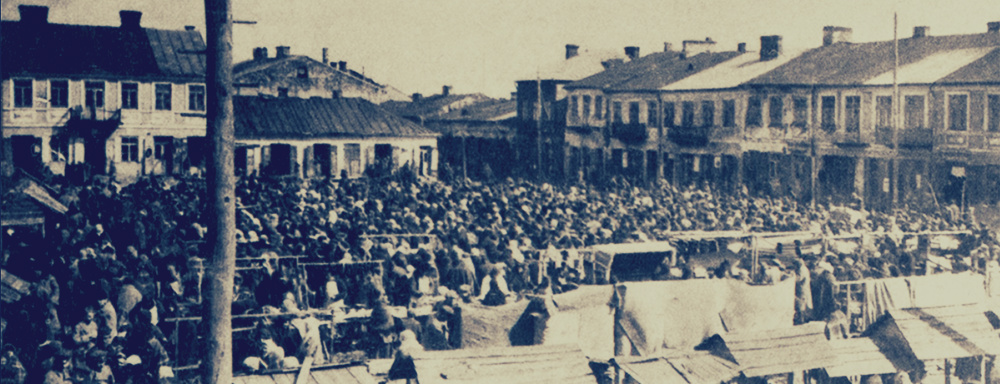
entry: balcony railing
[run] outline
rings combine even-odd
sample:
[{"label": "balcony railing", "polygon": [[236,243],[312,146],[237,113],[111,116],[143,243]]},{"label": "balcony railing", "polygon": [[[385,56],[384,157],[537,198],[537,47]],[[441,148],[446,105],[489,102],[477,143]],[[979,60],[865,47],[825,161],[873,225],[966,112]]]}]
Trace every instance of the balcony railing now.
[{"label": "balcony railing", "polygon": [[73,120],[88,121],[119,121],[121,118],[121,109],[116,109],[112,110],[110,109],[82,106],[76,106],[71,109],[71,117]]},{"label": "balcony railing", "polygon": [[710,142],[711,127],[674,127],[669,129],[667,136],[674,143],[681,146],[705,146]]},{"label": "balcony railing", "polygon": [[616,123],[612,125],[611,133],[612,137],[626,143],[635,144],[645,142],[648,138],[647,126],[643,124],[634,124]]}]

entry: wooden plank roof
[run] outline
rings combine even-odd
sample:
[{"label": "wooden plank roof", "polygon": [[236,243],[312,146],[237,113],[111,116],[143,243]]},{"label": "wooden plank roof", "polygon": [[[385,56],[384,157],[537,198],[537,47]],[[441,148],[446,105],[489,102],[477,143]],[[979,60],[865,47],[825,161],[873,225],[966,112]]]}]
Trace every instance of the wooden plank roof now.
[{"label": "wooden plank roof", "polygon": [[900,310],[890,310],[889,315],[915,357],[922,361],[988,355],[1000,355],[1000,332],[993,328],[988,319],[984,308],[979,305],[963,305],[959,306],[924,308],[915,308]]},{"label": "wooden plank roof", "polygon": [[318,138],[369,137],[434,137],[438,134],[417,124],[391,113],[364,99],[350,98],[331,99],[327,98],[273,98],[249,96],[238,96],[233,99],[235,119],[235,135],[237,139],[292,139],[305,140]]},{"label": "wooden plank roof", "polygon": [[445,383],[535,383],[558,384],[584,383],[593,384],[597,382],[582,351],[576,346],[529,346],[519,347],[476,349],[465,349],[446,351],[423,352],[414,358],[419,380],[422,384]]},{"label": "wooden plank roof", "polygon": [[836,359],[831,350],[825,335],[825,322],[813,322],[803,325],[771,330],[736,333],[729,333],[722,336],[726,347],[736,360],[743,374],[748,377],[757,377],[826,367],[836,363]]},{"label": "wooden plank roof", "polygon": [[865,375],[894,373],[900,370],[906,370],[904,363],[894,364],[879,348],[871,338],[862,337],[843,340],[832,340],[830,344],[836,357],[836,363],[825,368],[827,373],[830,377],[843,377],[857,375]]},{"label": "wooden plank roof", "polygon": [[695,351],[670,351],[658,357],[650,358],[624,359],[616,358],[617,364],[624,369],[634,379],[641,383],[698,384],[715,384],[728,381],[738,375],[739,368],[735,363],[707,352]]}]

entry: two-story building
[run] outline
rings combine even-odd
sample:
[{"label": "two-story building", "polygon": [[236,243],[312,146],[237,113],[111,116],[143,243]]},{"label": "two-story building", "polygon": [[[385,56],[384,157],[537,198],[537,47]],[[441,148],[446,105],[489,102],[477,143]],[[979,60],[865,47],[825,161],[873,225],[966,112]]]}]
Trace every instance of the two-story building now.
[{"label": "two-story building", "polygon": [[315,97],[338,98],[361,98],[377,104],[389,101],[409,101],[410,97],[391,86],[378,83],[363,74],[348,68],[347,61],[329,61],[329,49],[323,48],[321,60],[317,60],[305,55],[292,55],[290,46],[278,46],[274,56],[270,57],[266,47],[254,48],[252,59],[235,64],[233,71],[234,86],[238,95],[252,96],[263,95],[278,97],[293,97],[306,98]]},{"label": "two-story building", "polygon": [[192,27],[181,30],[142,28],[140,11],[120,11],[121,25],[116,27],[49,23],[47,6],[20,5],[20,21],[3,21],[2,69],[3,149],[4,171],[10,173],[15,166],[33,172],[47,168],[57,174],[79,177],[95,174],[108,174],[125,183],[141,175],[178,173],[203,162],[206,124],[205,113],[205,45],[199,32]]}]

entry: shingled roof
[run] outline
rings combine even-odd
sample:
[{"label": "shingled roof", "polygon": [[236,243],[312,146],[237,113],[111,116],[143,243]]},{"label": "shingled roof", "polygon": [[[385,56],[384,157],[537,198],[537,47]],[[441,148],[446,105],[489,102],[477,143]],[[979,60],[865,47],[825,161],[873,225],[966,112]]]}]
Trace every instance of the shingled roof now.
[{"label": "shingled roof", "polygon": [[235,119],[235,134],[237,139],[298,139],[359,137],[435,137],[436,133],[390,112],[364,99],[350,98],[331,99],[327,98],[276,98],[245,96],[238,96],[233,99]]},{"label": "shingled roof", "polygon": [[[919,76],[910,83],[956,83],[1000,80],[1000,53],[996,52],[1000,45],[1000,33],[986,33],[980,34],[918,37],[899,40],[899,73],[904,76],[908,66],[912,66],[914,76]],[[779,67],[752,80],[748,84],[767,85],[860,85],[872,82],[883,84],[876,78],[892,72],[894,64],[894,53],[893,40],[857,44],[839,43],[813,49]],[[926,72],[931,69],[937,71],[935,78],[926,79]],[[904,77],[899,81],[905,84],[908,80]],[[952,68],[941,73],[940,68]]]},{"label": "shingled roof", "polygon": [[56,24],[36,21],[2,21],[3,43],[1,48],[3,78],[19,76],[113,79],[185,80],[205,78],[205,56],[194,52],[205,50],[205,44],[200,33],[194,30],[166,30],[141,28]]},{"label": "shingled roof", "polygon": [[656,90],[692,75],[739,55],[739,52],[707,52],[685,58],[680,52],[670,52],[658,52],[627,62],[615,65],[603,71],[575,82],[565,85],[566,89],[581,88],[592,88],[618,90],[626,91],[631,90]]}]

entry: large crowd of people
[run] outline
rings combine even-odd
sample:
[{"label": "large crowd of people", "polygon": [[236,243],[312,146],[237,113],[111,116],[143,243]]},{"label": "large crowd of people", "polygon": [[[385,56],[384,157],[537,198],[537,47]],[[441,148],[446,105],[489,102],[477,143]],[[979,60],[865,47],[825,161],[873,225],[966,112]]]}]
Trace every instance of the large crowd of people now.
[{"label": "large crowd of people", "polygon": [[[458,347],[461,305],[502,305],[528,293],[546,294],[568,291],[588,280],[577,250],[599,244],[668,240],[673,232],[738,230],[761,232],[809,231],[830,236],[883,233],[873,241],[847,255],[828,248],[815,255],[800,254],[793,266],[760,265],[765,272],[753,277],[749,261],[720,265],[707,276],[761,282],[795,277],[799,320],[824,319],[836,311],[818,282],[910,275],[928,267],[921,253],[909,250],[901,233],[958,230],[970,232],[953,258],[955,270],[993,268],[1000,253],[995,235],[976,221],[975,215],[950,206],[928,212],[901,210],[889,213],[842,214],[859,207],[808,206],[788,198],[752,197],[745,192],[719,193],[707,187],[635,187],[620,179],[602,187],[549,185],[509,179],[494,183],[459,181],[451,184],[402,174],[383,179],[329,180],[242,178],[237,185],[237,256],[241,264],[234,293],[235,328],[239,329],[237,363],[248,370],[290,367],[308,358],[321,362],[337,353],[363,350],[372,355],[392,355],[381,348],[415,340],[425,348],[444,349]],[[30,295],[3,307],[3,377],[55,382],[154,382],[172,377],[171,367],[197,365],[199,322],[170,320],[200,315],[208,255],[206,189],[202,179],[147,178],[124,187],[98,177],[86,186],[54,186],[57,197],[70,209],[54,233],[40,234],[15,227],[4,232],[4,270],[33,283]],[[321,313],[336,313],[345,319],[362,312],[370,327],[321,327]],[[684,263],[660,266],[667,278],[687,278],[696,275]]]}]

